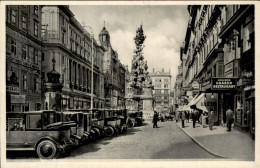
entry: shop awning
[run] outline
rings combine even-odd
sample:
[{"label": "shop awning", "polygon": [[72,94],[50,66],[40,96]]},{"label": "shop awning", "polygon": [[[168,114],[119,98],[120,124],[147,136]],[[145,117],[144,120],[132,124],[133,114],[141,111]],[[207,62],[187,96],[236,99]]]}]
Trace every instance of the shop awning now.
[{"label": "shop awning", "polygon": [[203,93],[199,95],[190,105],[191,106],[196,106],[196,108],[206,112],[208,112],[208,109],[204,106],[201,105],[206,103],[204,103],[205,101],[204,96],[205,98],[205,93]]},{"label": "shop awning", "polygon": [[183,106],[179,106],[177,110],[175,111],[183,111]]},{"label": "shop awning", "polygon": [[191,105],[199,95],[197,94],[188,104],[189,108]]},{"label": "shop awning", "polygon": [[187,111],[191,111],[191,110],[190,106],[186,105],[183,107],[183,110]]}]

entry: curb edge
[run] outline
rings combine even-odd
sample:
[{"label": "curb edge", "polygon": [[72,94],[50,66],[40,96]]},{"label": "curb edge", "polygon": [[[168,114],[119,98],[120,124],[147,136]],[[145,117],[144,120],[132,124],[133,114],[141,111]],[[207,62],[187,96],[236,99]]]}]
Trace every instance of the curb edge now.
[{"label": "curb edge", "polygon": [[224,158],[229,159],[227,157],[219,155],[220,154],[216,154],[212,152],[198,141],[193,137],[186,131],[177,124],[176,125],[186,134],[196,143],[208,152],[213,155],[221,158]]}]

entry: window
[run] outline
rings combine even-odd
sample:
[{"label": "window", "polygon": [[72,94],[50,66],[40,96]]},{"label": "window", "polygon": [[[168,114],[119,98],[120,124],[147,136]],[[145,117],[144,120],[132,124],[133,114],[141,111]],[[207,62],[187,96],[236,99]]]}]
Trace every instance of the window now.
[{"label": "window", "polygon": [[23,29],[27,29],[27,19],[25,15],[23,15],[22,18],[22,27]]},{"label": "window", "polygon": [[37,38],[38,36],[38,22],[36,21],[34,21],[34,34]]},{"label": "window", "polygon": [[34,49],[34,64],[38,65],[38,50]]},{"label": "window", "polygon": [[35,93],[38,89],[38,78],[36,76],[34,79],[34,91]]},{"label": "window", "polygon": [[65,44],[65,32],[62,32],[62,44]]},{"label": "window", "polygon": [[11,22],[12,24],[16,24],[16,20],[17,12],[14,10],[12,10],[11,13]]},{"label": "window", "polygon": [[164,88],[168,88],[168,84],[164,84]]},{"label": "window", "polygon": [[70,50],[72,50],[73,46],[73,42],[74,41],[70,40]]},{"label": "window", "polygon": [[22,45],[22,57],[23,59],[27,59],[27,45],[23,44]]},{"label": "window", "polygon": [[42,58],[41,56],[43,62],[45,60],[45,56],[43,52],[42,54]]},{"label": "window", "polygon": [[23,86],[23,90],[26,91],[27,89],[27,78],[26,74],[23,74],[22,76]]},{"label": "window", "polygon": [[11,39],[11,54],[12,52],[15,56],[16,54],[16,41],[13,39]]},{"label": "window", "polygon": [[37,17],[38,16],[39,10],[38,6],[35,5],[34,8],[34,13]]},{"label": "window", "polygon": [[42,122],[41,115],[31,115],[27,116],[27,122],[28,120],[27,125],[27,129],[38,129],[36,128],[41,129],[42,127]]}]

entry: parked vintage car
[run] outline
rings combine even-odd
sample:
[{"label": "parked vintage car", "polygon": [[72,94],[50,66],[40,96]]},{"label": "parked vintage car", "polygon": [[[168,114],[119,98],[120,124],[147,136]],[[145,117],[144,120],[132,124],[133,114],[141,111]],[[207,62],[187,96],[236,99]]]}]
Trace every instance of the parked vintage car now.
[{"label": "parked vintage car", "polygon": [[57,114],[59,114],[57,118],[58,118],[58,121],[63,122],[72,121],[76,123],[76,125],[71,127],[70,126],[71,132],[71,139],[76,143],[74,144],[79,145],[83,143],[88,137],[88,133],[85,133],[84,126],[85,128],[84,117],[83,113],[75,110],[67,110],[69,111],[64,111]]},{"label": "parked vintage car", "polygon": [[75,122],[70,121],[66,122],[58,122],[57,119],[58,116],[56,111],[46,111],[41,111],[19,112],[7,112],[6,115],[7,126],[6,135],[6,147],[7,151],[27,150],[31,150],[36,151],[39,157],[45,159],[51,159],[56,157],[60,154],[68,153],[72,148],[74,144],[70,137],[70,128],[75,126]]},{"label": "parked vintage car", "polygon": [[120,120],[117,120],[117,125],[119,126],[120,132],[121,133],[125,132],[127,129],[127,125],[128,119],[127,110],[125,109],[118,109],[114,110],[114,116],[118,118]]},{"label": "parked vintage car", "polygon": [[120,118],[119,120],[115,115],[114,117],[114,111],[109,109],[105,109],[104,111],[105,117],[105,132],[106,136],[113,136],[115,134],[120,132],[119,125],[118,125],[120,121],[119,122]]},{"label": "parked vintage car", "polygon": [[141,111],[129,111],[128,114],[128,119],[129,117],[127,124],[128,127],[141,126],[142,126],[144,121],[143,116],[143,112]]},{"label": "parked vintage car", "polygon": [[101,137],[103,133],[104,121],[104,116],[102,120],[102,116],[101,114],[99,118],[97,114],[96,110],[84,109],[68,109],[70,110],[65,110],[67,111],[80,113],[84,114],[83,115],[84,124],[83,122],[84,127],[84,131],[85,139],[83,140],[95,140]]},{"label": "parked vintage car", "polygon": [[141,111],[137,111],[136,114],[136,123],[135,121],[136,125],[134,126],[142,126],[144,121],[145,121],[143,118],[143,112]]}]

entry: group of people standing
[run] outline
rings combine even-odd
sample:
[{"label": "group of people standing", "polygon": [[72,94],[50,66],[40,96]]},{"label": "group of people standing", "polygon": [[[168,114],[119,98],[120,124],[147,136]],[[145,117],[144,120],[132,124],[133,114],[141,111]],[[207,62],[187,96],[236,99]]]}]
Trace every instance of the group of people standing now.
[{"label": "group of people standing", "polygon": [[[201,121],[201,125],[202,123],[203,128],[205,128],[208,122],[209,128],[209,130],[213,130],[213,126],[215,121],[215,113],[213,109],[209,109],[211,110],[208,112],[203,111],[202,113],[197,110],[198,109],[194,109],[190,111],[180,111],[176,112],[175,117],[176,122],[178,122],[178,120],[181,120],[182,124],[182,128],[185,128],[185,120],[187,124],[191,118],[193,123],[193,128],[197,127],[196,126],[196,121],[202,120]],[[233,116],[233,112],[229,107],[227,111],[226,110],[227,124],[227,131],[231,131],[231,127],[234,121]],[[158,128],[157,121],[158,123],[159,118],[159,114],[155,111],[153,117],[153,128]]]},{"label": "group of people standing", "polygon": [[[190,111],[192,112],[186,111],[182,111],[176,112],[176,116],[175,118],[177,123],[180,119],[182,123],[182,128],[185,128],[185,119],[187,124],[188,122],[189,124],[189,119],[192,119],[193,124],[193,128],[196,128],[196,121],[201,121],[203,128],[206,128],[208,123],[209,127],[209,130],[213,130],[213,128],[215,120],[215,113],[213,109],[209,109],[211,110],[208,112],[203,111],[203,112],[198,111],[200,110],[194,109]],[[226,110],[227,124],[227,131],[231,131],[231,127],[234,121],[233,116],[233,112],[229,107],[227,111]]]}]

